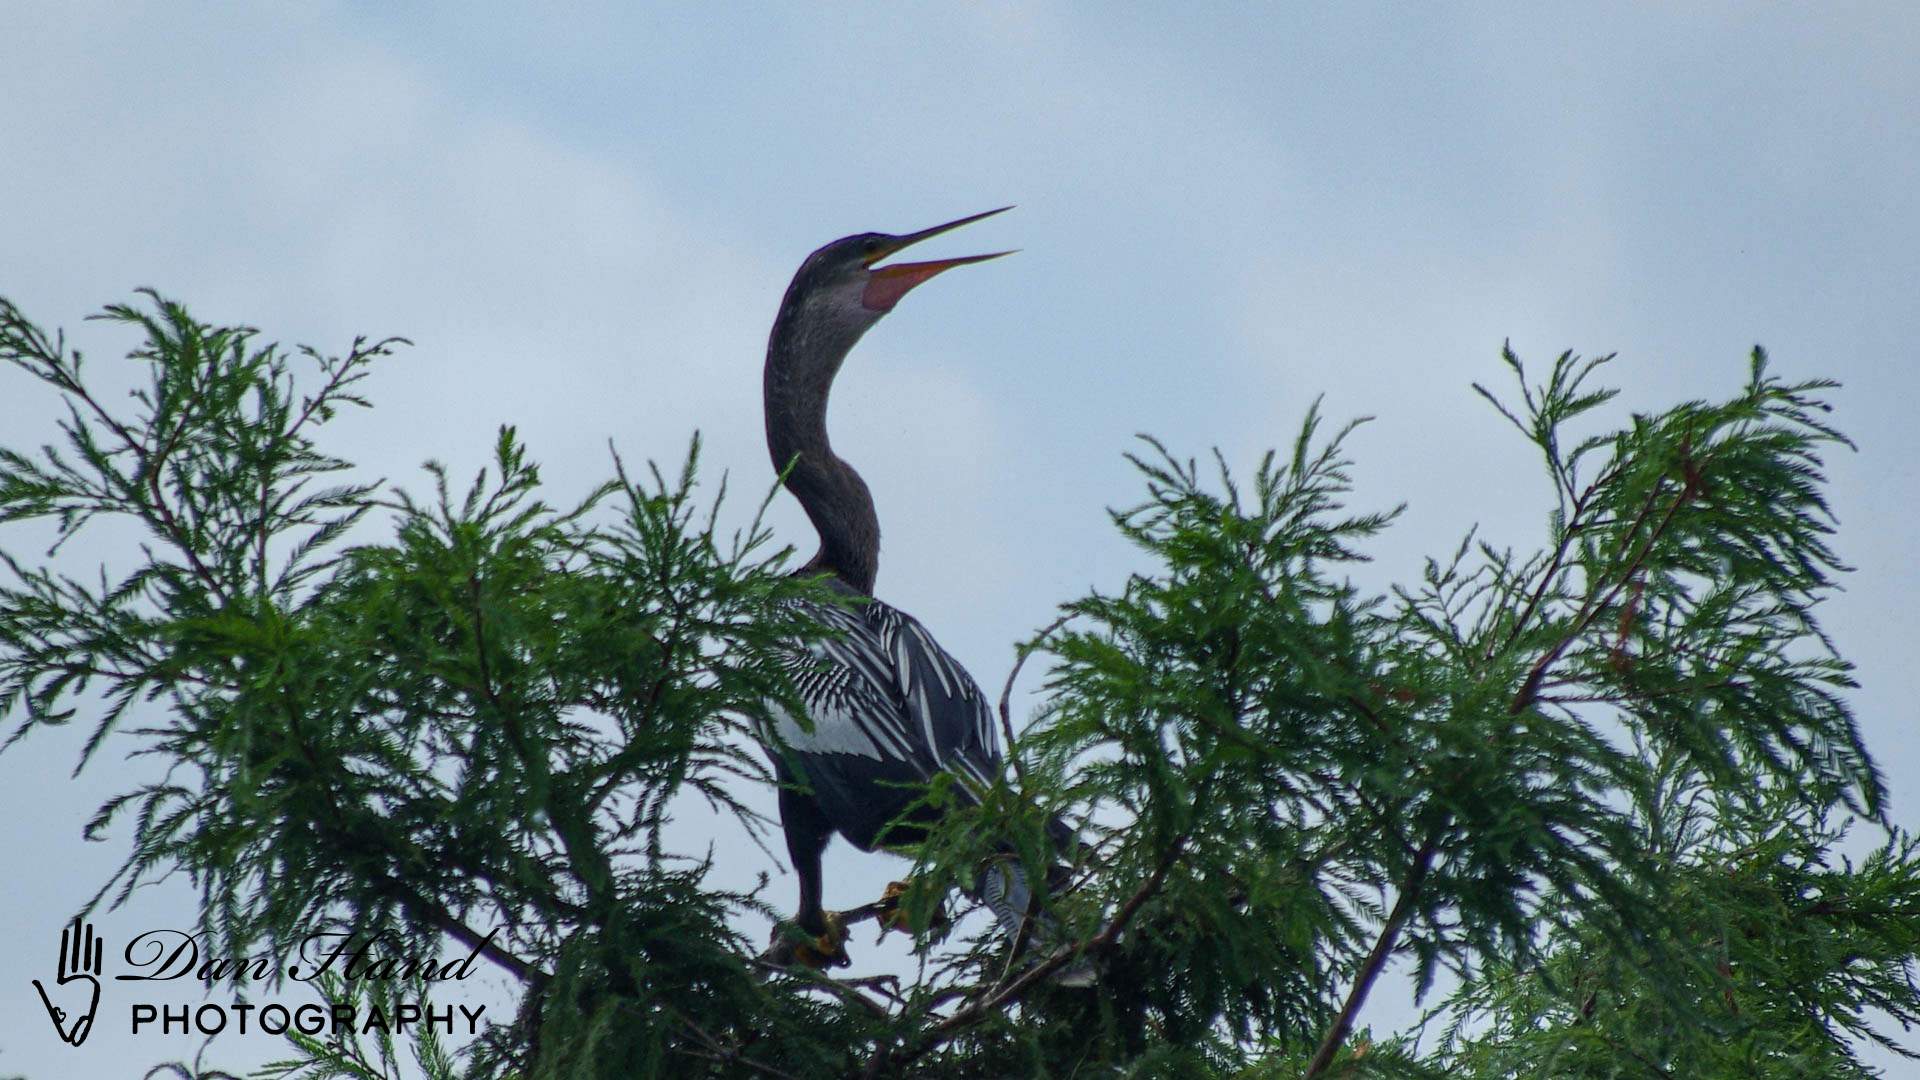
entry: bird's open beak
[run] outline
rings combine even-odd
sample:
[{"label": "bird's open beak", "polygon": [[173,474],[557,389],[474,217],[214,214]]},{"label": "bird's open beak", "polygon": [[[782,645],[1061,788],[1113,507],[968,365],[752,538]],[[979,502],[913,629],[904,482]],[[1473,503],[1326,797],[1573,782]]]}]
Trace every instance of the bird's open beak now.
[{"label": "bird's open beak", "polygon": [[[894,264],[872,269],[862,297],[863,304],[871,311],[887,312],[911,289],[952,267],[985,261],[1013,253],[1004,251],[994,253],[920,262]],[[894,238],[866,262],[869,266],[914,244],[1013,208],[1002,207]]]}]

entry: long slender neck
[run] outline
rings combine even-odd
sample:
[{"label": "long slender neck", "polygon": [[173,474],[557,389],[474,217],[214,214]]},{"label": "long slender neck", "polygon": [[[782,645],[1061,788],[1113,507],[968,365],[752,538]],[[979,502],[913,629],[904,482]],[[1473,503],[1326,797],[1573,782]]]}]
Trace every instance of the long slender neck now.
[{"label": "long slender neck", "polygon": [[789,469],[784,483],[800,502],[820,536],[820,548],[805,570],[832,573],[859,593],[871,596],[877,573],[880,527],[870,490],[855,470],[833,453],[826,430],[826,415],[832,383],[844,358],[867,326],[807,318],[798,297],[790,294],[772,331],[763,377],[766,435],[774,468]]}]

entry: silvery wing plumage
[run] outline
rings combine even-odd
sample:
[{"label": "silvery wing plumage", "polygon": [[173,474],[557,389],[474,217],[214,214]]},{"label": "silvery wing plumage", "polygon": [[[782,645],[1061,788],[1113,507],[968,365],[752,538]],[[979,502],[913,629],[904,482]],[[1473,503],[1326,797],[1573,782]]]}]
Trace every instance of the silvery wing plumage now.
[{"label": "silvery wing plumage", "polygon": [[836,830],[862,851],[881,843],[881,830],[920,796],[919,788],[944,770],[983,787],[999,772],[1001,755],[996,727],[984,694],[969,673],[934,640],[917,619],[877,599],[850,597],[849,605],[813,605],[809,614],[828,632],[794,651],[791,670],[810,725],[777,707],[771,710],[775,740],[789,752],[779,757],[802,774],[794,778],[804,785]]}]

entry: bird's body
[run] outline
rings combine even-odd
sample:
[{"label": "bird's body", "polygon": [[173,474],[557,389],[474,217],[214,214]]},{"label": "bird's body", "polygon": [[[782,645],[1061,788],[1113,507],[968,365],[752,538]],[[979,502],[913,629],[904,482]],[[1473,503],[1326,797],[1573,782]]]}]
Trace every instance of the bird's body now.
[{"label": "bird's body", "polygon": [[795,653],[793,680],[811,723],[804,725],[777,706],[773,709],[774,733],[799,763],[814,802],[835,830],[863,852],[881,846],[883,829],[919,797],[915,788],[947,770],[983,786],[1000,770],[1000,747],[985,697],[969,673],[936,642],[918,620],[879,600],[850,594],[848,605],[817,605],[808,613],[832,634]]},{"label": "bird's body", "polygon": [[[801,886],[797,924],[812,936],[831,937],[821,889],[821,855],[834,832],[864,851],[915,841],[926,818],[895,820],[921,798],[920,788],[944,771],[981,786],[999,773],[1001,756],[992,715],[977,683],[915,619],[873,597],[879,553],[879,522],[868,487],[855,470],[833,452],[826,430],[827,403],[834,379],[852,346],[912,288],[951,267],[995,257],[990,255],[876,267],[876,262],[913,243],[989,215],[983,214],[904,236],[868,233],[835,240],[807,257],[788,288],[770,338],[763,383],[769,455],[819,533],[820,549],[798,573],[825,576],[844,603],[819,605],[811,613],[828,634],[796,645],[792,672],[807,722],[772,705],[766,741],[781,783],[780,810],[790,856]],[[977,891],[1012,933],[1027,916],[1028,892],[1019,867],[995,866],[984,872]]]}]

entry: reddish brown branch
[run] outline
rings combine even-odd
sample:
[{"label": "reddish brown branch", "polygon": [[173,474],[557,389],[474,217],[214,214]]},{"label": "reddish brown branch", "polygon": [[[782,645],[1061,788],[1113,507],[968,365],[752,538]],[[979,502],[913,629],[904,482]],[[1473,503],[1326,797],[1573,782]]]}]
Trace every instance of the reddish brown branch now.
[{"label": "reddish brown branch", "polygon": [[1304,1075],[1305,1080],[1310,1080],[1323,1074],[1345,1041],[1378,976],[1397,947],[1401,933],[1419,903],[1425,880],[1437,855],[1440,832],[1437,828],[1430,832],[1416,854],[1401,887],[1396,903],[1374,946],[1362,966],[1340,1012],[1320,1044]]}]

